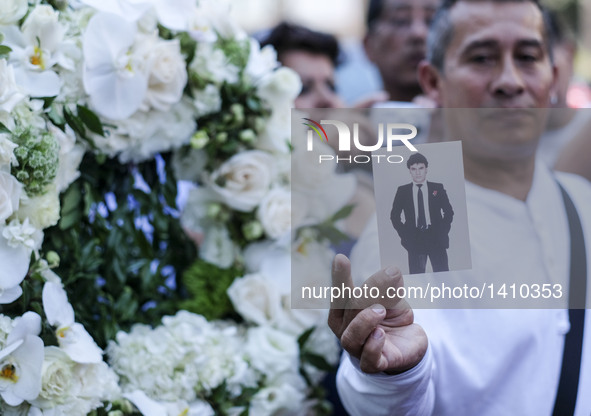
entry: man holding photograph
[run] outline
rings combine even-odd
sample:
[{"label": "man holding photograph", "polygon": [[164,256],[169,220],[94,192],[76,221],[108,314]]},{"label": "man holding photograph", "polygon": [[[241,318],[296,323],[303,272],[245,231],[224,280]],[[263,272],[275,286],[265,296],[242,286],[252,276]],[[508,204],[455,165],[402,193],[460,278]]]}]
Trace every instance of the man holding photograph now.
[{"label": "man holding photograph", "polygon": [[407,159],[407,165],[412,179],[411,183],[399,187],[395,196],[390,218],[394,228],[400,237],[402,246],[408,251],[409,269],[409,274],[425,273],[427,259],[430,260],[433,272],[449,271],[447,251],[449,247],[449,233],[454,213],[443,185],[439,183],[427,181],[428,162],[425,156],[420,153],[414,153]]},{"label": "man holding photograph", "polygon": [[[557,78],[543,10],[537,0],[444,0],[434,19],[428,43],[428,63],[420,64],[419,78],[426,95],[443,108],[482,109],[465,118],[466,113],[449,111],[445,119],[451,137],[462,138],[473,265],[473,270],[449,273],[468,282],[508,282],[526,276],[540,282],[564,282],[565,293],[577,295],[572,283],[580,285],[583,302],[588,291],[586,258],[591,257],[591,184],[574,175],[556,174],[535,161],[536,148]],[[539,415],[590,415],[591,406],[591,358],[591,330],[585,330],[586,309],[573,309],[436,309],[412,310],[403,298],[394,303],[363,305],[357,300],[347,300],[329,313],[329,324],[345,350],[337,378],[341,398],[351,415],[452,415],[456,416]],[[404,284],[399,270],[392,266],[374,273],[366,282],[380,288],[399,287]],[[333,265],[333,285],[352,286],[351,265],[345,256],[336,255]]]}]

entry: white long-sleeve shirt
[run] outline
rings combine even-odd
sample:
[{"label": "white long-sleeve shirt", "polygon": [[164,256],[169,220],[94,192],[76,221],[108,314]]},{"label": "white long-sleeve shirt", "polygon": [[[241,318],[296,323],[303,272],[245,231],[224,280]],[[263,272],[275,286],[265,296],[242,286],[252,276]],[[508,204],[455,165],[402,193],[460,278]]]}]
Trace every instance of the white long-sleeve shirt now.
[{"label": "white long-sleeve shirt", "polygon": [[[569,331],[568,311],[564,309],[414,309],[415,321],[424,328],[429,340],[428,350],[422,361],[413,369],[395,376],[366,374],[360,371],[357,360],[344,353],[337,377],[338,389],[344,405],[352,415],[369,415],[530,416],[550,415],[554,405],[560,374],[565,334]],[[469,277],[476,281],[498,281],[500,277],[527,273],[541,283],[556,281],[556,276],[562,276],[561,281],[568,282],[570,258],[570,239],[566,214],[559,189],[548,169],[537,164],[531,191],[525,203],[504,194],[468,183],[466,186],[473,266],[472,270],[442,274],[442,279],[459,277],[463,280]],[[591,275],[591,183],[573,175],[559,174],[558,178],[574,201],[583,225],[587,252],[588,275]],[[588,416],[591,412],[591,314],[587,311],[576,415]],[[368,260],[368,253],[374,252],[376,230],[369,230],[352,253],[353,273],[367,277],[380,268],[378,259]],[[587,305],[591,296],[591,282],[588,282]]]}]

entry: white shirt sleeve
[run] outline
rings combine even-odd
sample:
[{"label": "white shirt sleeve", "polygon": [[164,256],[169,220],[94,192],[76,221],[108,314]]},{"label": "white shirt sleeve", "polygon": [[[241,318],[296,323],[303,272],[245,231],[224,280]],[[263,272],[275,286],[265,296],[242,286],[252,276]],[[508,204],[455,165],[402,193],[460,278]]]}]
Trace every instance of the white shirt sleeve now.
[{"label": "white shirt sleeve", "polygon": [[397,375],[375,374],[368,374],[361,371],[359,365],[359,360],[344,352],[337,376],[337,387],[343,404],[351,416],[381,415],[388,416],[392,415],[403,416],[427,416],[432,414],[435,398],[434,384],[432,379],[433,373],[433,360],[430,345],[425,355],[419,364],[406,372]]}]

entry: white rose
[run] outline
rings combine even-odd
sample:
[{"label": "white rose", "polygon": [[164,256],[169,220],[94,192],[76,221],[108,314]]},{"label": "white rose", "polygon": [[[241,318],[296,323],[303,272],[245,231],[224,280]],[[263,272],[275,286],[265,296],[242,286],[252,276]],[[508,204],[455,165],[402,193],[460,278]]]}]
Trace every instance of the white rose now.
[{"label": "white rose", "polygon": [[12,65],[9,65],[5,59],[0,59],[0,110],[10,113],[14,108],[25,96],[20,90],[17,85],[15,79],[14,69]]},{"label": "white rose", "polygon": [[236,255],[237,249],[230,237],[228,230],[222,225],[212,225],[204,230],[205,237],[199,251],[199,255],[202,259],[219,267],[224,268],[230,267],[234,261]]},{"label": "white rose", "polygon": [[4,25],[8,25],[13,24],[19,21],[26,13],[28,9],[28,0],[0,0],[0,24]]},{"label": "white rose", "polygon": [[272,157],[267,153],[260,151],[246,151],[235,155],[227,161],[217,170],[213,174],[211,178],[212,186],[213,191],[220,196],[227,205],[234,209],[244,212],[248,212],[255,208],[261,201],[267,192],[271,183],[273,172],[271,168],[273,161]]},{"label": "white rose", "polygon": [[66,400],[70,396],[75,395],[73,389],[79,390],[74,376],[75,364],[69,357],[69,356],[57,347],[53,346],[49,346],[44,348],[44,359],[42,369],[42,384],[41,391],[37,399],[32,403],[41,409],[47,409],[52,408]]},{"label": "white rose", "polygon": [[253,367],[271,379],[284,372],[297,372],[299,349],[296,338],[279,330],[266,326],[252,327],[248,330],[245,348],[246,353]]},{"label": "white rose", "polygon": [[0,171],[0,224],[4,222],[9,217],[19,208],[19,202],[22,192],[22,185],[10,174],[6,172]]},{"label": "white rose", "polygon": [[241,278],[235,279],[232,284],[228,289],[227,293],[236,311],[247,321],[260,325],[268,324],[277,319],[281,309],[280,302],[281,298],[275,287],[274,283],[261,274],[249,274]]},{"label": "white rose", "polygon": [[303,402],[306,397],[304,393],[287,383],[283,383],[266,387],[257,392],[252,399],[249,410],[249,415],[254,416],[270,416],[277,415],[290,416],[307,414],[302,407]]},{"label": "white rose", "polygon": [[59,14],[50,5],[37,5],[31,12],[26,19],[22,26],[22,31],[26,40],[29,45],[37,45],[39,42],[42,49],[51,51],[55,51],[62,42],[65,32],[65,28],[59,23],[58,18]]},{"label": "white rose", "polygon": [[269,238],[276,239],[288,232],[291,226],[291,196],[288,190],[281,188],[275,188],[266,195],[260,204],[257,212],[257,216]]},{"label": "white rose", "polygon": [[45,193],[39,196],[23,199],[17,213],[17,217],[23,221],[28,218],[33,226],[41,230],[57,224],[60,217],[60,204],[59,195],[56,189],[52,188]]},{"label": "white rose", "polygon": [[148,71],[148,89],[144,98],[143,107],[144,110],[151,108],[162,111],[168,111],[172,105],[180,101],[187,81],[187,73],[185,67],[186,64],[180,50],[180,43],[178,39],[168,40],[163,40],[157,39],[153,41],[144,42],[144,54]]},{"label": "white rose", "polygon": [[294,101],[300,92],[302,86],[300,78],[295,71],[287,67],[281,67],[263,77],[258,84],[257,89],[258,95],[269,103],[274,109],[276,104]]}]

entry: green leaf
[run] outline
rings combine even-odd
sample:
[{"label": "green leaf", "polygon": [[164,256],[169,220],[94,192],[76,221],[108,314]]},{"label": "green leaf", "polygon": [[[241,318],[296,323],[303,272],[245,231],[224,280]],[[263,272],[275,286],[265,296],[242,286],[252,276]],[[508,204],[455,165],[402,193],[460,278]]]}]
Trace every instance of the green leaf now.
[{"label": "green leaf", "polygon": [[11,132],[4,124],[0,122],[0,133],[6,133],[10,134]]},{"label": "green leaf", "polygon": [[81,201],[81,195],[80,188],[76,185],[72,185],[74,186],[69,187],[63,197],[62,202],[62,214],[71,212],[78,208]]},{"label": "green leaf", "polygon": [[86,133],[84,125],[80,118],[75,115],[66,107],[64,107],[64,117],[67,123],[79,136],[84,137],[86,136]]},{"label": "green leaf", "polygon": [[329,372],[334,370],[334,366],[330,364],[320,355],[309,352],[303,352],[301,355],[301,361],[309,363],[320,370]]},{"label": "green leaf", "polygon": [[12,50],[11,48],[5,45],[0,45],[0,55],[9,55],[9,54]]},{"label": "green leaf", "polygon": [[314,326],[305,331],[299,336],[297,340],[300,349],[301,351],[304,347],[309,338],[314,331],[316,327]]},{"label": "green leaf", "polygon": [[332,244],[337,244],[343,241],[346,241],[350,239],[350,237],[332,225],[321,225],[314,227],[318,232],[320,237],[323,237],[329,240]]},{"label": "green leaf", "polygon": [[329,222],[335,222],[339,220],[347,218],[351,213],[353,210],[355,206],[354,204],[350,204],[343,207],[330,218]]},{"label": "green leaf", "polygon": [[78,115],[81,121],[93,132],[100,135],[100,136],[104,137],[104,131],[103,126],[99,118],[96,114],[86,107],[77,104],[77,109]]}]

